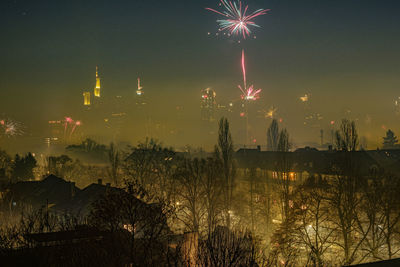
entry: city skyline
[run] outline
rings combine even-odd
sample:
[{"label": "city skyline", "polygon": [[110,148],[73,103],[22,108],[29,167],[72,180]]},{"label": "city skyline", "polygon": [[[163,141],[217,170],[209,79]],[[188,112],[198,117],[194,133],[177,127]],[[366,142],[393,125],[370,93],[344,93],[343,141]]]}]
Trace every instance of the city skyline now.
[{"label": "city skyline", "polygon": [[[111,98],[118,96],[128,97],[137,90],[137,76],[142,79],[152,104],[161,107],[162,112],[155,110],[151,117],[155,121],[161,121],[172,128],[184,122],[186,135],[195,135],[200,114],[200,91],[210,87],[217,92],[219,101],[226,105],[240,97],[235,86],[241,82],[240,55],[242,47],[246,49],[247,67],[257,87],[263,88],[259,102],[260,110],[277,107],[284,124],[292,134],[295,143],[318,142],[320,129],[308,129],[303,123],[306,116],[322,116],[321,127],[329,128],[330,123],[346,117],[356,120],[361,134],[367,138],[371,148],[379,146],[387,128],[399,133],[395,102],[398,97],[398,54],[397,47],[400,42],[396,32],[400,22],[395,11],[399,4],[394,1],[386,1],[384,6],[377,1],[342,1],[328,2],[312,1],[301,4],[295,1],[249,1],[251,7],[272,9],[267,15],[256,18],[262,28],[253,30],[257,39],[251,38],[238,44],[237,40],[215,35],[218,30],[215,19],[204,7],[216,8],[214,0],[187,4],[178,1],[174,5],[154,1],[83,3],[53,3],[44,0],[34,4],[25,1],[5,1],[1,7],[4,42],[0,45],[5,51],[0,69],[0,95],[1,113],[27,124],[27,135],[40,135],[47,121],[62,118],[75,111],[74,105],[82,104],[82,93],[93,88],[93,68],[98,64],[102,75],[102,93]],[[313,113],[307,115],[299,98],[310,91],[312,95],[311,102]],[[264,143],[265,130],[270,121],[266,120],[256,131],[260,144]],[[178,121],[175,113],[178,105],[185,109]],[[168,143],[179,145],[180,138],[171,138]],[[143,139],[144,135],[132,137],[132,142]],[[161,8],[153,11],[154,5]],[[233,125],[241,123],[233,121]]]}]

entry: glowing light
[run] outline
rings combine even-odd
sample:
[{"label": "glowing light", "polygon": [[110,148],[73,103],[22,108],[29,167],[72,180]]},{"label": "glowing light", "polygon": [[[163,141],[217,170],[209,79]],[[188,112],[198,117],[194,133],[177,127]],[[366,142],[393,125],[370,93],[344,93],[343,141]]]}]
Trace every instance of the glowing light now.
[{"label": "glowing light", "polygon": [[244,100],[249,101],[251,100],[254,101],[258,99],[259,99],[259,94],[262,90],[261,89],[255,90],[253,85],[247,88],[246,70],[245,65],[245,57],[244,50],[242,50],[242,58],[241,63],[243,76],[243,80],[244,86],[238,85],[238,88],[241,90],[242,94],[241,98]]},{"label": "glowing light", "polygon": [[219,6],[223,8],[222,12],[214,9],[210,8],[205,9],[223,16],[225,19],[216,20],[219,25],[219,31],[228,31],[229,36],[234,34],[242,36],[244,39],[251,34],[250,26],[253,27],[261,27],[252,21],[256,17],[267,14],[270,9],[259,9],[255,11],[248,15],[246,14],[248,10],[248,5],[244,5],[240,0],[238,2],[234,1],[220,0]]},{"label": "glowing light", "polygon": [[84,101],[84,106],[90,106],[91,104],[91,97],[90,92],[85,92],[83,93]]},{"label": "glowing light", "polygon": [[96,85],[94,91],[94,96],[96,97],[100,97],[100,93],[101,87],[100,78],[98,72],[98,66],[96,66]]},{"label": "glowing light", "polygon": [[271,107],[267,110],[264,109],[259,111],[259,112],[263,113],[263,117],[266,119],[272,119],[274,118],[276,114],[278,109],[275,107],[273,106]]},{"label": "glowing light", "polygon": [[303,102],[308,102],[309,101],[309,97],[311,97],[307,94],[303,95],[305,96],[300,97],[300,100]]},{"label": "glowing light", "polygon": [[273,107],[268,111],[267,116],[268,117],[272,119],[273,118],[275,113],[276,113],[277,110],[278,109]]}]

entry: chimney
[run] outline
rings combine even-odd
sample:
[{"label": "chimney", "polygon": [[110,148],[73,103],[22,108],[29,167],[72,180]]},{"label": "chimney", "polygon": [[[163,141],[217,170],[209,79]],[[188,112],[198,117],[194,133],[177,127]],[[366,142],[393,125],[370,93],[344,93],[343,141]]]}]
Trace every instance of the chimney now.
[{"label": "chimney", "polygon": [[98,179],[98,184],[101,185],[102,185],[102,179]]},{"label": "chimney", "polygon": [[259,145],[257,145],[257,150],[260,151],[261,151],[261,146]]},{"label": "chimney", "polygon": [[109,187],[111,186],[111,183],[106,183],[106,186]]},{"label": "chimney", "polygon": [[332,145],[329,145],[328,148],[329,151],[332,151]]}]

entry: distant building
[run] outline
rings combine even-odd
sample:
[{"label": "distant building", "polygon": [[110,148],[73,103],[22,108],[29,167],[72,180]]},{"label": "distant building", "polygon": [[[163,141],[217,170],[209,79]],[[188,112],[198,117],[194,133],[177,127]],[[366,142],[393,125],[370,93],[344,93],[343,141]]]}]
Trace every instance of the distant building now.
[{"label": "distant building", "polygon": [[205,121],[214,121],[215,119],[215,112],[217,107],[216,100],[216,92],[210,88],[208,88],[201,91],[201,119]]},{"label": "distant building", "polygon": [[91,104],[91,96],[90,92],[85,92],[83,93],[84,101],[84,106],[90,106]]},{"label": "distant building", "polygon": [[64,124],[62,120],[51,120],[49,121],[48,122],[48,127],[47,136],[44,140],[47,147],[50,147],[51,145],[60,143],[63,139],[64,135]]},{"label": "distant building", "polygon": [[136,93],[138,96],[144,95],[143,94],[143,89],[142,91],[143,88],[140,84],[140,78],[136,79],[138,80],[138,87]]},{"label": "distant building", "polygon": [[96,97],[100,97],[101,95],[101,84],[99,75],[98,70],[98,66],[96,66],[96,85],[94,89],[94,96]]}]

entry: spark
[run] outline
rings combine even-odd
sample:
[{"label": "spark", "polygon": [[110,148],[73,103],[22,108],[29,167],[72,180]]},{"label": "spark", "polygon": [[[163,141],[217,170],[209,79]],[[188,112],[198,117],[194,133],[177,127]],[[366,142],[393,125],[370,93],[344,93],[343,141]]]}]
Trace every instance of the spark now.
[{"label": "spark", "polygon": [[274,119],[274,118],[276,115],[278,109],[275,107],[273,106],[268,109],[269,110],[264,110],[264,109],[259,112],[263,113],[265,119],[271,118],[269,119]]},{"label": "spark", "polygon": [[246,71],[245,64],[245,57],[244,50],[242,50],[242,59],[241,63],[242,67],[243,79],[244,86],[238,85],[238,88],[241,90],[242,94],[241,98],[244,100],[248,101],[251,100],[255,101],[255,100],[259,99],[259,94],[262,90],[260,89],[256,90],[254,89],[254,85],[252,85],[249,87],[247,87]]},{"label": "spark", "polygon": [[251,34],[250,26],[255,27],[261,27],[252,21],[252,20],[257,17],[262,15],[266,15],[270,9],[259,9],[247,15],[248,5],[244,5],[240,0],[237,3],[236,1],[220,0],[220,5],[224,10],[220,11],[210,8],[205,9],[223,16],[226,18],[217,20],[217,22],[219,25],[219,31],[227,31],[231,35],[241,35],[244,39]]}]

